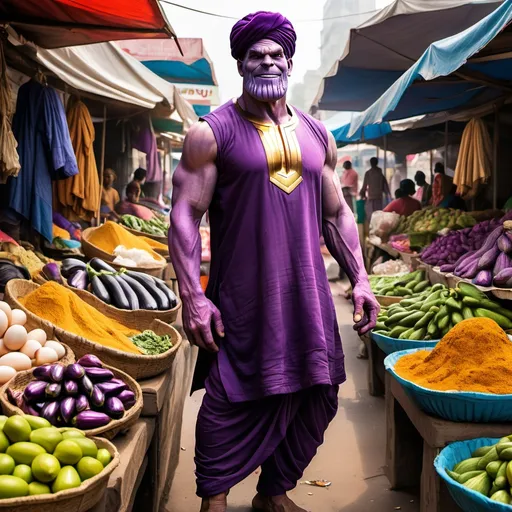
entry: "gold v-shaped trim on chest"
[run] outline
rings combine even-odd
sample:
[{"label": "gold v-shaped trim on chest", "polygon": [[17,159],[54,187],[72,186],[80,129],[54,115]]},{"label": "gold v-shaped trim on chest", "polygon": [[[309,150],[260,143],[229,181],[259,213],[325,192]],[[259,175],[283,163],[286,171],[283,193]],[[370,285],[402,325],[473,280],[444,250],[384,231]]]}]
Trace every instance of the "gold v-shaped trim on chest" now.
[{"label": "gold v-shaped trim on chest", "polygon": [[250,114],[243,110],[239,104],[235,101],[235,105],[239,114],[253,124],[260,136],[265,152],[267,160],[270,181],[280,189],[289,194],[302,182],[302,160],[300,147],[296,133],[296,129],[299,123],[299,118],[296,112],[290,107],[291,119],[286,123],[279,125],[259,120],[255,118]]}]

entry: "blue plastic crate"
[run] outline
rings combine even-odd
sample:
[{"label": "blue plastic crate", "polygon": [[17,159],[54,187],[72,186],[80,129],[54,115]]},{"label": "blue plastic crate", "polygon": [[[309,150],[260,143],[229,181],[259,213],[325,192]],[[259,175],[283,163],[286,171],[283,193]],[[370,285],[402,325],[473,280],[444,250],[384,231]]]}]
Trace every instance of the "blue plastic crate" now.
[{"label": "blue plastic crate", "polygon": [[497,443],[500,439],[486,438],[479,438],[477,439],[453,443],[444,448],[436,458],[434,462],[435,469],[439,475],[446,483],[450,493],[457,505],[465,512],[512,512],[512,506],[496,502],[481,494],[467,488],[455,481],[446,473],[446,469],[452,470],[456,464],[470,457],[472,452],[481,447]]},{"label": "blue plastic crate", "polygon": [[390,354],[395,352],[413,349],[432,348],[436,346],[439,340],[422,340],[418,341],[414,340],[404,340],[390,337],[377,333],[372,332],[371,336],[381,350],[387,354]]},{"label": "blue plastic crate", "polygon": [[395,352],[387,356],[384,362],[385,367],[402,386],[420,408],[429,414],[452,421],[461,422],[478,422],[482,423],[493,422],[507,422],[512,421],[512,394],[499,395],[488,393],[453,391],[442,391],[432,390],[418,385],[399,376],[394,370],[395,363],[403,356],[421,350],[433,350],[430,348],[425,349],[417,349]]}]

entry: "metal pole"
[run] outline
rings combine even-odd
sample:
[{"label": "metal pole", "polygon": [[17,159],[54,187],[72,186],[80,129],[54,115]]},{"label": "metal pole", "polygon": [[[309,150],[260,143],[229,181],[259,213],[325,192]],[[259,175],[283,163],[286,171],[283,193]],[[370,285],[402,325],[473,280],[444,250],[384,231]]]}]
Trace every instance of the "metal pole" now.
[{"label": "metal pole", "polygon": [[499,114],[498,107],[495,105],[494,131],[493,144],[493,201],[493,208],[496,209],[497,207],[498,175],[498,155],[499,133]]},{"label": "metal pole", "polygon": [[446,121],[445,124],[445,128],[444,147],[444,164],[445,174],[447,170],[447,162],[448,154],[447,156],[448,146],[448,121]]},{"label": "metal pole", "polygon": [[387,169],[387,135],[384,135],[384,165],[383,163],[384,169],[384,175],[386,175]]},{"label": "metal pole", "polygon": [[430,159],[430,177],[431,183],[430,182],[431,186],[433,182],[433,150],[431,150],[429,151]]},{"label": "metal pole", "polygon": [[106,138],[107,107],[104,103],[102,134],[101,156],[100,159],[100,195],[97,216],[97,224],[100,225],[101,221],[101,200],[103,188],[103,180],[105,160]]}]

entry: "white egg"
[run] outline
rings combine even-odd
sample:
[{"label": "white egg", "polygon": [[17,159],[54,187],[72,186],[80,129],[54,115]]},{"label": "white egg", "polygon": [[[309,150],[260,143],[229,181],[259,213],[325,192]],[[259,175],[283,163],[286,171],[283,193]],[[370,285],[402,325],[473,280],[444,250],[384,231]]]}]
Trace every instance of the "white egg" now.
[{"label": "white egg", "polygon": [[25,325],[26,321],[27,321],[27,317],[24,311],[20,309],[13,309],[11,315],[11,325],[21,325],[21,326]]},{"label": "white egg", "polygon": [[7,316],[5,312],[2,310],[0,310],[0,337],[2,337],[7,329],[9,325],[9,321]]},{"label": "white egg", "polygon": [[44,345],[44,347],[47,347],[53,349],[57,354],[59,359],[61,359],[65,354],[65,349],[62,345],[62,344],[57,341],[52,340],[48,340]]},{"label": "white egg", "polygon": [[41,342],[40,344],[38,340],[30,339],[21,347],[20,352],[26,355],[30,358],[32,359],[35,357],[35,353],[42,347]]},{"label": "white egg", "polygon": [[0,366],[9,366],[13,368],[18,371],[26,370],[31,368],[31,361],[29,357],[24,354],[17,352],[11,352],[1,357],[0,358]]},{"label": "white egg", "polygon": [[9,381],[12,377],[14,377],[17,373],[15,369],[9,366],[0,366],[0,385],[2,385]]},{"label": "white egg", "polygon": [[9,326],[11,322],[11,318],[12,312],[11,307],[6,302],[2,301],[0,301],[0,310],[2,310],[7,316],[9,324]]},{"label": "white egg", "polygon": [[27,337],[28,340],[35,340],[39,342],[42,346],[46,343],[47,339],[47,336],[44,330],[43,330],[39,328],[28,332]]},{"label": "white egg", "polygon": [[10,350],[13,351],[19,350],[27,341],[27,333],[25,328],[21,325],[13,325],[8,328],[3,337],[5,347]]},{"label": "white egg", "polygon": [[[47,347],[42,347],[35,353],[35,357],[37,366],[39,366],[48,363],[52,363],[57,362],[59,358],[56,351],[51,348]],[[0,358],[0,362],[1,360],[3,358]]]},{"label": "white egg", "polygon": [[8,353],[9,353],[9,351],[5,346],[3,340],[3,338],[0,338],[0,357]]}]

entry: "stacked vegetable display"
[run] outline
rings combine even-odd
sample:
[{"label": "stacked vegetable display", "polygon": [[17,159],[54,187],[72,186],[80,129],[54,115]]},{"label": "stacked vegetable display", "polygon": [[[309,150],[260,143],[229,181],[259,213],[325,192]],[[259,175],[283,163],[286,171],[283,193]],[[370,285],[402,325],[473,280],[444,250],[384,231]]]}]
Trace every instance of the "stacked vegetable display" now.
[{"label": "stacked vegetable display", "polygon": [[[82,431],[75,429],[58,429],[43,418],[29,415],[9,417],[0,416],[0,500],[5,499],[56,493],[69,489],[77,488],[85,481],[101,473],[112,462],[112,455],[106,448],[99,448],[94,440],[86,437]],[[34,510],[38,510],[35,503]]]},{"label": "stacked vegetable display", "polygon": [[430,207],[415,212],[411,215],[407,217],[401,217],[400,221],[395,231],[397,233],[436,233],[446,228],[451,229],[458,229],[470,227],[476,224],[475,219],[469,214],[460,210]]},{"label": "stacked vegetable display", "polygon": [[500,225],[500,220],[496,219],[492,219],[477,224],[471,228],[466,228],[461,230],[451,231],[444,236],[440,236],[421,253],[421,260],[425,263],[434,266],[444,267],[446,272],[454,270],[454,265],[460,257],[471,251],[475,251],[482,247],[489,234]]},{"label": "stacked vegetable display", "polygon": [[424,293],[415,298],[407,298],[383,310],[379,314],[375,332],[393,338],[409,340],[433,340],[440,339],[455,325],[465,319],[477,317],[491,318],[504,330],[512,329],[512,312],[501,307],[499,303],[489,299],[474,286],[468,283],[460,282],[456,289],[448,289],[440,284],[434,285],[428,293]]},{"label": "stacked vegetable display", "polygon": [[505,221],[503,224],[495,228],[487,237],[484,244],[477,250],[469,251],[457,260],[455,264],[442,266],[440,271],[447,272],[452,272],[459,277],[473,280],[473,283],[482,286],[489,286],[493,285],[497,287],[512,288],[512,221]]},{"label": "stacked vegetable display", "polygon": [[76,259],[69,258],[62,261],[61,273],[67,280],[69,286],[80,289],[89,289],[99,299],[120,309],[133,310],[143,309],[148,310],[166,310],[173,309],[177,304],[177,298],[173,291],[160,279],[146,274],[124,269],[118,271],[99,258],[93,258],[88,264]]},{"label": "stacked vegetable display", "polygon": [[53,426],[70,426],[86,429],[93,429],[105,426],[112,420],[121,419],[124,415],[136,402],[135,394],[123,380],[116,378],[111,370],[104,368],[102,363],[95,355],[85,355],[76,363],[65,366],[58,364],[41,366],[33,370],[33,376],[36,380],[30,382],[23,391],[8,388],[8,394],[10,401],[24,412],[45,419]]},{"label": "stacked vegetable display", "polygon": [[3,384],[12,378],[18,371],[27,370],[34,366],[55,362],[61,359],[65,354],[65,348],[58,341],[48,340],[45,331],[41,329],[34,329],[28,332],[25,327],[27,320],[25,312],[19,309],[12,309],[6,302],[0,301],[0,384]]},{"label": "stacked vegetable display", "polygon": [[512,497],[510,493],[512,482],[512,435],[501,439],[497,444],[486,446],[479,448],[472,453],[472,457],[457,464],[450,470],[446,471],[449,476],[458,483],[471,490],[484,495],[494,501],[512,506]]},{"label": "stacked vegetable display", "polygon": [[392,277],[370,276],[369,280],[372,290],[375,295],[381,295],[399,297],[416,297],[425,294],[431,290],[429,282],[425,277],[425,272],[420,270],[402,276]]},{"label": "stacked vegetable display", "polygon": [[127,227],[131,229],[155,236],[166,237],[168,233],[169,228],[168,224],[158,217],[146,221],[132,215],[123,215],[121,218],[121,223]]}]

